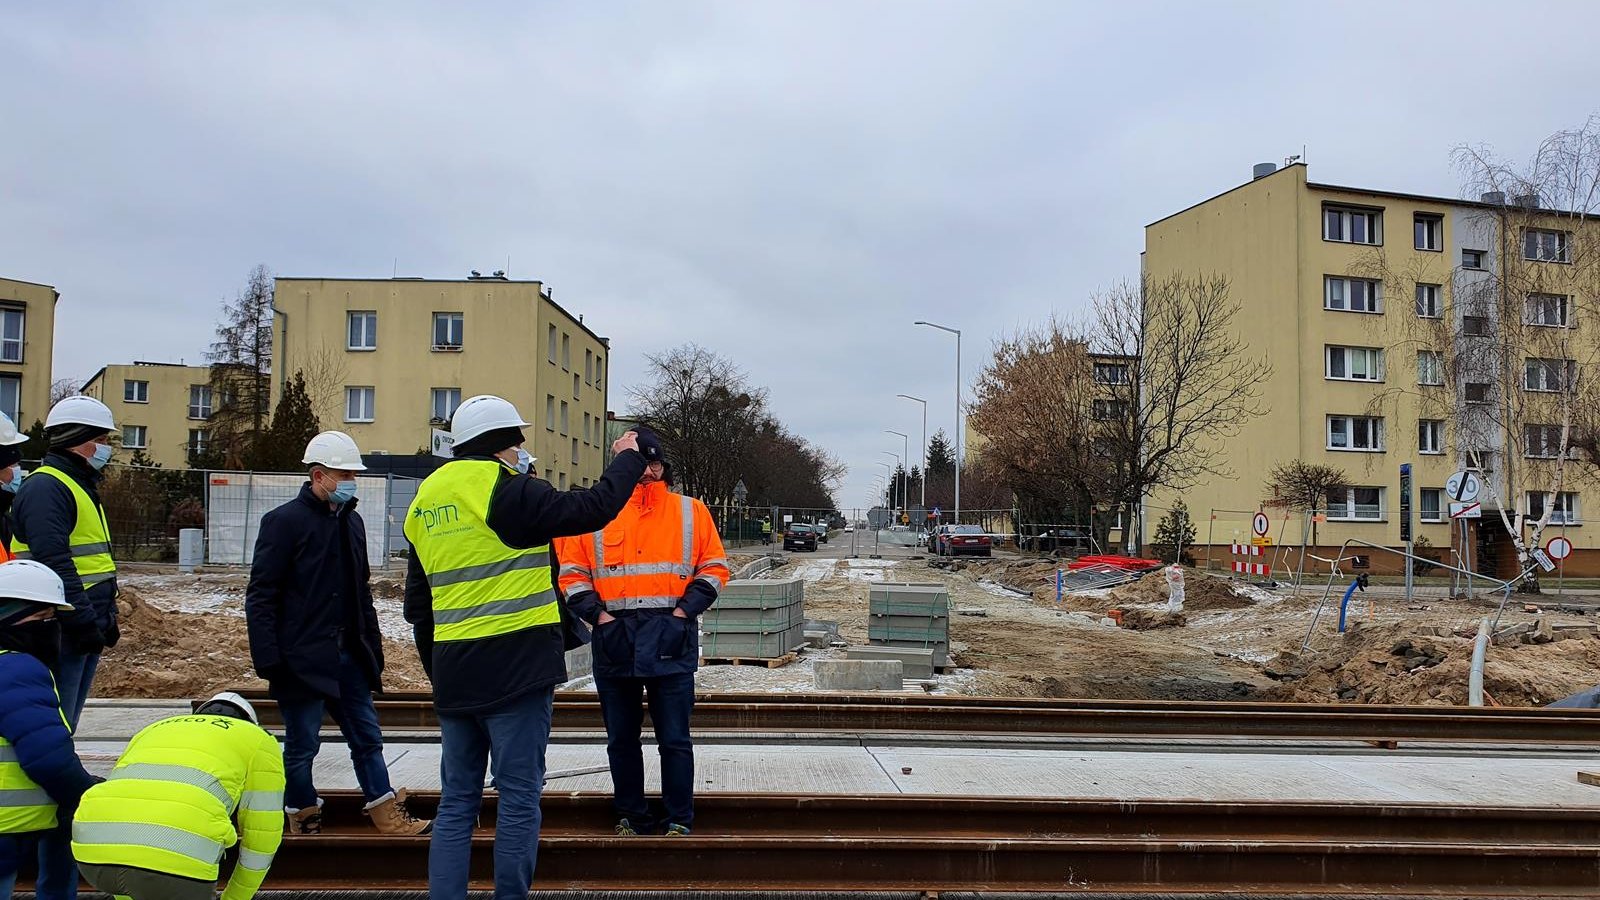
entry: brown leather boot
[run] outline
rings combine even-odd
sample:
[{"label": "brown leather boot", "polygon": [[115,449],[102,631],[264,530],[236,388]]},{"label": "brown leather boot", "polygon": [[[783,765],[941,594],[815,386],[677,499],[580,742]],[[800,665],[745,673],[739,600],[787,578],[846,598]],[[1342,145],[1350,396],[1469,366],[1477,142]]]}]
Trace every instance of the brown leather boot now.
[{"label": "brown leather boot", "polygon": [[322,802],[319,797],[317,805],[293,811],[286,810],[286,818],[289,835],[318,835],[322,833]]},{"label": "brown leather boot", "polygon": [[370,817],[375,827],[381,834],[397,836],[417,836],[430,834],[433,821],[417,819],[411,815],[405,805],[406,793],[403,789],[395,793],[391,793],[367,806],[364,813]]}]

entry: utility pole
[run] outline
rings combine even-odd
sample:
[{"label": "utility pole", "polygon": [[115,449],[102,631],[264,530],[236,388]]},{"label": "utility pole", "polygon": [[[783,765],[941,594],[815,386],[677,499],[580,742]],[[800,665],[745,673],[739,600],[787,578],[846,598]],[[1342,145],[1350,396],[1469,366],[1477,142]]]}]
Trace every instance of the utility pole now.
[{"label": "utility pole", "polygon": [[959,524],[961,507],[960,490],[963,433],[962,420],[961,330],[919,320],[913,324],[930,327],[955,335],[956,343],[955,398],[954,396],[955,416],[954,455],[955,459],[955,504],[953,524]]},{"label": "utility pole", "polygon": [[922,434],[920,494],[919,504],[926,514],[927,451],[927,401],[921,398],[899,393],[898,397],[920,403],[922,408]]}]

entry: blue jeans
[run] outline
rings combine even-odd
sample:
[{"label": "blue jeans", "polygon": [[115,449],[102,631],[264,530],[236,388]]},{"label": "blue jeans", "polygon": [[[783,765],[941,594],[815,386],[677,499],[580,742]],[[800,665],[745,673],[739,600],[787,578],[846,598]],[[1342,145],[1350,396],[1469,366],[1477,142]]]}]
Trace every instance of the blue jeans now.
[{"label": "blue jeans", "polygon": [[392,791],[383,750],[382,734],[366,674],[348,654],[341,653],[339,672],[340,697],[336,700],[319,696],[281,696],[278,705],[285,723],[284,760],[286,785],[284,802],[287,808],[301,809],[317,805],[317,794],[312,775],[313,763],[320,747],[320,733],[325,710],[332,715],[347,743],[357,780],[368,804]]},{"label": "blue jeans", "polygon": [[[646,678],[595,677],[595,681],[607,733],[607,749],[614,793],[614,808],[619,818],[625,818],[640,831],[675,824],[691,828],[693,821],[694,758],[690,724],[695,692],[693,672]],[[658,745],[665,821],[657,822],[651,814],[645,796],[645,782],[641,739],[643,709],[646,697]]]},{"label": "blue jeans", "polygon": [[550,687],[530,693],[490,713],[464,715],[441,713],[441,798],[432,833],[429,854],[429,900],[466,900],[471,858],[471,839],[483,794],[484,777],[492,754],[492,769],[499,798],[494,844],[494,900],[526,900],[534,871],[541,820],[540,803],[545,772],[545,753],[550,733],[554,688]]},{"label": "blue jeans", "polygon": [[[63,822],[57,829],[42,836],[38,842],[38,864],[37,893],[39,900],[75,900],[78,894],[79,873],[70,848],[70,822]],[[75,732],[90,692],[100,659],[100,654],[86,655],[76,653],[64,647],[57,668],[57,685],[62,712]]]},{"label": "blue jeans", "polygon": [[11,900],[17,876],[22,859],[35,853],[35,834],[18,835],[14,834],[0,835],[0,900]]}]

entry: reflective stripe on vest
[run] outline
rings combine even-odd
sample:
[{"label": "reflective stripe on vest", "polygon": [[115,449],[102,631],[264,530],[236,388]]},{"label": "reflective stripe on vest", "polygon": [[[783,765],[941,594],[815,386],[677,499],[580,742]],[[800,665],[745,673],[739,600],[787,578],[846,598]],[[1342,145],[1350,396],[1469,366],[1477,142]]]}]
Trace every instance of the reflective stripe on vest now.
[{"label": "reflective stripe on vest", "polygon": [[73,825],[72,839],[74,844],[146,848],[170,852],[207,866],[213,866],[220,862],[225,846],[206,837],[174,827],[150,823],[126,822],[89,822],[78,820]]},{"label": "reflective stripe on vest", "polygon": [[[85,588],[110,580],[115,577],[116,569],[111,550],[110,536],[103,509],[99,507],[79,483],[69,475],[54,467],[46,465],[37,469],[32,476],[47,475],[53,477],[66,486],[74,498],[76,513],[74,526],[68,541],[74,566]],[[28,546],[19,538],[13,538],[11,548],[15,557],[21,559],[32,559]]]},{"label": "reflective stripe on vest", "polygon": [[217,777],[203,770],[181,765],[146,763],[131,763],[114,768],[107,781],[130,779],[153,780],[184,784],[200,788],[213,796],[231,815],[235,808],[235,802]]},{"label": "reflective stripe on vest", "polygon": [[687,496],[679,496],[677,505],[680,518],[676,561],[635,562],[619,561],[609,565],[605,557],[604,530],[592,534],[594,569],[592,573],[585,569],[580,573],[593,579],[589,585],[571,584],[569,594],[586,587],[597,592],[609,610],[662,609],[677,606],[689,579],[703,580],[720,592],[722,581],[710,572],[716,567],[726,567],[726,561],[721,559],[708,560],[697,567],[694,563],[695,531],[694,500]]},{"label": "reflective stripe on vest", "polygon": [[[0,738],[0,834],[18,834],[53,829],[57,823],[57,805],[48,793],[29,778],[22,768],[15,748],[6,739]],[[70,734],[70,726],[62,713],[62,722]],[[57,693],[57,707],[59,715],[59,693]],[[13,651],[0,650],[0,654]]]},{"label": "reflective stripe on vest", "polygon": [[499,636],[529,628],[560,623],[560,614],[550,566],[550,546],[521,549],[509,547],[487,525],[488,506],[505,467],[496,461],[458,460],[443,465],[420,484],[403,528],[430,583],[435,642],[471,640]]}]

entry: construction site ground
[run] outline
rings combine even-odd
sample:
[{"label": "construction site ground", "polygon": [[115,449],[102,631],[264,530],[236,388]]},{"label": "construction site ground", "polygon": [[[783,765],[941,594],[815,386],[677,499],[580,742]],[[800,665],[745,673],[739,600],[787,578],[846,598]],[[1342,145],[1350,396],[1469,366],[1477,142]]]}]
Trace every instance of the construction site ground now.
[{"label": "construction site ground", "polygon": [[[1495,614],[1499,595],[1450,600],[1441,589],[1425,589],[1407,603],[1398,587],[1375,588],[1351,602],[1348,632],[1337,632],[1342,584],[1336,585],[1305,653],[1297,652],[1324,592],[1325,577],[1296,594],[1187,570],[1183,615],[1168,617],[1166,580],[1160,571],[1125,586],[1055,597],[1056,561],[1012,556],[952,561],[927,558],[912,546],[839,545],[818,553],[780,554],[779,566],[760,577],[804,579],[806,618],[836,621],[844,644],[866,644],[868,586],[878,580],[939,583],[950,590],[952,670],[909,688],[943,694],[1091,698],[1465,704],[1473,635],[1482,617]],[[252,672],[243,617],[247,575],[241,572],[176,573],[151,571],[123,575],[122,642],[104,655],[95,689],[96,697],[187,698],[225,687],[262,686]],[[1484,684],[1492,703],[1540,706],[1600,682],[1600,639],[1594,636],[1596,619],[1580,609],[1594,598],[1569,593],[1560,600],[1575,611],[1547,611],[1555,597],[1513,595],[1499,624],[1503,634],[1488,653]],[[842,647],[806,649],[782,666],[707,665],[696,676],[704,691],[812,691],[814,661],[844,656]],[[401,608],[403,578],[399,571],[375,576],[373,589],[385,638],[385,690],[428,690]],[[759,558],[747,551],[734,557],[737,566]],[[1115,609],[1126,628],[1105,623]],[[590,679],[576,679],[570,688],[593,688]],[[1545,604],[1538,613],[1524,610],[1527,603]]]}]

